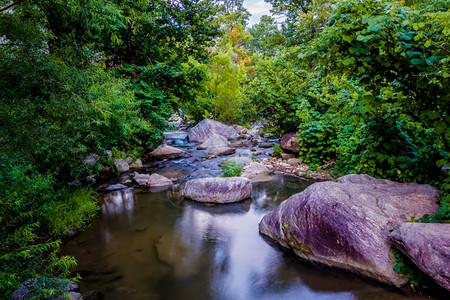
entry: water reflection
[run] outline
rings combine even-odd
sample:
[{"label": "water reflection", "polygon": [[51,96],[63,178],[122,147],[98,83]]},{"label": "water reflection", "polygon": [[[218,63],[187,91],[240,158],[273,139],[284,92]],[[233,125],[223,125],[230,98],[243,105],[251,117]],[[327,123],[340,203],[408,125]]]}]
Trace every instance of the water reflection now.
[{"label": "water reflection", "polygon": [[132,218],[132,213],[134,209],[134,198],[132,189],[125,189],[127,190],[115,191],[105,195],[103,199],[102,212],[102,216],[111,216],[125,214],[129,217]]}]

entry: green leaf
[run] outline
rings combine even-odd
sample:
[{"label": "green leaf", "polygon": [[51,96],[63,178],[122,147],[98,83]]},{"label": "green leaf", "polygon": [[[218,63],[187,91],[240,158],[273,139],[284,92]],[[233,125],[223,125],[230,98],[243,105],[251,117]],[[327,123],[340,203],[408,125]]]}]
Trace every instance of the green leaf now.
[{"label": "green leaf", "polygon": [[425,59],[417,58],[415,58],[411,60],[411,63],[414,65],[426,65],[426,63]]},{"label": "green leaf", "polygon": [[354,63],[355,62],[355,58],[354,57],[350,57],[348,58],[343,60],[342,63],[346,66],[347,66]]}]

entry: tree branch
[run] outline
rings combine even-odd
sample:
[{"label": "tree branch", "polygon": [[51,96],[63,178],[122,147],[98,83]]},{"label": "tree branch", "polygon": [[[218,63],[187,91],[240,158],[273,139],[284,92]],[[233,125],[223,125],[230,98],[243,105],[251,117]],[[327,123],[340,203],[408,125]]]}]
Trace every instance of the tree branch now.
[{"label": "tree branch", "polygon": [[2,12],[21,2],[25,0],[18,0],[16,1],[11,3],[6,6],[7,7],[0,8],[0,12]]}]

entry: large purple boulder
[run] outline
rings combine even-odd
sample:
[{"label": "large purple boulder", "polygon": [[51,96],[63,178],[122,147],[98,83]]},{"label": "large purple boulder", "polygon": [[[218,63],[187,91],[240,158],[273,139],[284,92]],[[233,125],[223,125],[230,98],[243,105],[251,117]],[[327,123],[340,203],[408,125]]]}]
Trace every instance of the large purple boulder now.
[{"label": "large purple boulder", "polygon": [[450,224],[440,223],[403,223],[396,228],[389,236],[394,246],[404,253],[425,273],[435,280],[439,284],[446,289],[450,291]]},{"label": "large purple boulder", "polygon": [[408,220],[413,216],[417,218],[421,217],[425,214],[433,214],[437,210],[438,190],[428,185],[422,185],[413,183],[403,184],[381,179],[376,179],[367,175],[348,175],[338,179],[338,182],[327,182],[315,183],[300,193],[292,196],[263,218],[259,225],[260,232],[276,241],[282,246],[293,250],[295,254],[304,259],[340,268],[396,286],[402,286],[408,281],[393,271],[393,263],[394,259],[391,249],[391,244],[388,237],[390,229],[399,224]]},{"label": "large purple boulder", "polygon": [[250,197],[252,192],[252,185],[249,179],[240,177],[211,177],[209,178],[196,179],[186,182],[183,192],[184,196],[190,199],[201,202],[220,203],[231,203],[240,201]]},{"label": "large purple boulder", "polygon": [[298,143],[298,137],[297,133],[288,133],[281,136],[280,145],[283,150],[291,152],[298,153],[300,152],[300,147]]},{"label": "large purple boulder", "polygon": [[224,136],[228,140],[235,140],[238,136],[236,130],[232,127],[210,119],[205,119],[200,122],[194,127],[189,130],[188,138],[190,142],[198,142],[203,143],[214,135]]}]

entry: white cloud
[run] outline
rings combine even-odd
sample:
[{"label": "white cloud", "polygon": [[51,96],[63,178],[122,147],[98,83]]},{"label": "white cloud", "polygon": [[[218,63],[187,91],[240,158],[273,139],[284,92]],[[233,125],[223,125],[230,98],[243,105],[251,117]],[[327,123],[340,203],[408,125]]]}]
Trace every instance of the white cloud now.
[{"label": "white cloud", "polygon": [[263,2],[265,1],[263,0],[245,0],[244,2],[244,6],[251,14],[252,15],[249,20],[249,26],[251,26],[259,22],[261,16],[264,15],[271,15],[270,10],[272,7],[270,3]]}]

